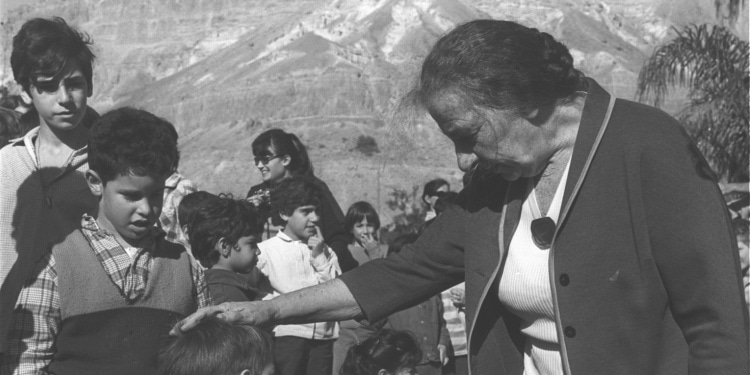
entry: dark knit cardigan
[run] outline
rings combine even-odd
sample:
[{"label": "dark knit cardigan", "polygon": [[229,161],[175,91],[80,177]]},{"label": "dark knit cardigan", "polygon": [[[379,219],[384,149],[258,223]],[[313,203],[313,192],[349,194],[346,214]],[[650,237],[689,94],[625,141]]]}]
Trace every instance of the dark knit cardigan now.
[{"label": "dark knit cardigan", "polygon": [[[550,255],[550,280],[565,374],[750,374],[749,319],[742,289],[737,248],[724,200],[703,157],[676,121],[662,111],[618,98],[597,152],[591,152],[611,97],[595,81],[587,79],[588,93],[570,165],[561,215]],[[509,242],[519,221],[526,180],[509,183],[497,176],[465,188],[454,205],[437,219],[409,250],[382,260],[373,261],[341,276],[367,318],[374,321],[447,289],[465,279],[471,374],[522,374],[524,339],[519,330],[519,319],[504,308],[497,299],[497,286]]]}]

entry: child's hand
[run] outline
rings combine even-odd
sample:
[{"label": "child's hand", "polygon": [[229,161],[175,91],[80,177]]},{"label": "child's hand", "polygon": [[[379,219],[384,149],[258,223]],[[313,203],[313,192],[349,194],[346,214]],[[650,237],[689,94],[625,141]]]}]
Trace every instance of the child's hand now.
[{"label": "child's hand", "polygon": [[442,344],[438,344],[437,348],[438,348],[440,362],[441,362],[442,366],[446,366],[448,363],[450,359],[448,355],[448,351],[446,346]]},{"label": "child's hand", "polygon": [[465,290],[462,288],[454,288],[450,290],[449,295],[450,293],[450,298],[454,305],[455,306],[459,308],[463,308],[465,305]]},{"label": "child's hand", "polygon": [[323,236],[320,229],[316,224],[315,228],[316,234],[312,235],[308,240],[307,245],[311,249],[313,258],[317,257],[320,253],[325,253],[326,259],[328,256],[327,247],[325,244]]},{"label": "child's hand", "polygon": [[379,242],[376,240],[374,236],[368,233],[364,233],[361,238],[362,240],[362,245],[365,249],[365,250],[369,251],[373,250],[379,246]]}]

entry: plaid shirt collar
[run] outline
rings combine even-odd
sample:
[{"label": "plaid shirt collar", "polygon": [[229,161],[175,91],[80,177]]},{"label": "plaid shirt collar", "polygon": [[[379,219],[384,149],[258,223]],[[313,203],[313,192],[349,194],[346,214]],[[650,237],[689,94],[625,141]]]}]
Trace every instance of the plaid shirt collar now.
[{"label": "plaid shirt collar", "polygon": [[111,280],[117,287],[128,304],[132,304],[138,301],[145,293],[147,283],[152,267],[157,238],[164,235],[163,231],[156,227],[149,231],[143,242],[143,247],[138,247],[135,257],[131,258],[112,234],[105,230],[100,228],[95,218],[84,213],[81,223],[83,234],[90,244],[101,264]]}]

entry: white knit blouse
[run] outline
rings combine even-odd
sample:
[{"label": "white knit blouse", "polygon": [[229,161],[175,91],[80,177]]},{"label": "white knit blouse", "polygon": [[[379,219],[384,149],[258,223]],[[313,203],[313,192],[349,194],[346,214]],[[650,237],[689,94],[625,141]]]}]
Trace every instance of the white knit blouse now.
[{"label": "white knit blouse", "polygon": [[[521,332],[525,336],[524,375],[550,375],[563,373],[561,356],[555,321],[549,274],[549,251],[538,248],[534,242],[530,228],[532,220],[542,217],[532,184],[529,185],[529,193],[522,206],[520,221],[510,243],[507,257],[498,288],[498,298],[509,310],[521,318]],[[557,223],[560,211],[569,167],[568,163],[554,196],[547,215]]]}]

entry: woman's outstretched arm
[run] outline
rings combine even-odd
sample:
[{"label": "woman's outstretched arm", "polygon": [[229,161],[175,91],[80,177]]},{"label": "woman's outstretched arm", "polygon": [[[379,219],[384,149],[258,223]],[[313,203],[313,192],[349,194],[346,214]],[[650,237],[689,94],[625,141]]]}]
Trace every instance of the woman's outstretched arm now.
[{"label": "woman's outstretched arm", "polygon": [[202,308],[177,324],[172,330],[173,335],[183,331],[188,331],[205,318],[214,316],[234,324],[245,324],[265,326],[279,324],[294,324],[327,321],[338,321],[362,317],[362,312],[352,294],[343,282],[337,278],[328,282],[282,295],[271,300],[256,302],[227,302],[219,305]]}]

